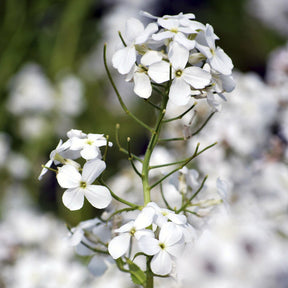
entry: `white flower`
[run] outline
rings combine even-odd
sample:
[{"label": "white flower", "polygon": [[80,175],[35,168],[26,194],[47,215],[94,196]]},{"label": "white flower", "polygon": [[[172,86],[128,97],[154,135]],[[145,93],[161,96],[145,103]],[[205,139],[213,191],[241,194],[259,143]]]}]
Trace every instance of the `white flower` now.
[{"label": "white flower", "polygon": [[[186,105],[190,98],[191,92],[191,88],[198,89],[202,89],[210,83],[211,79],[211,74],[198,67],[193,67],[195,66],[185,68],[187,64],[189,57],[189,51],[184,47],[176,42],[171,44],[169,52],[168,57],[172,66],[172,73],[171,77],[173,80],[170,88],[169,97],[174,104],[179,105]],[[161,61],[150,66],[148,73],[152,80],[153,80],[157,83],[162,83],[169,80],[170,66],[167,62]]]},{"label": "white flower", "polygon": [[109,191],[106,187],[99,185],[91,185],[94,181],[103,171],[106,167],[105,162],[98,159],[87,161],[83,168],[82,176],[79,172],[74,166],[70,165],[65,165],[62,167],[58,168],[57,178],[59,185],[63,188],[68,188],[64,193],[62,199],[64,204],[68,209],[72,210],[76,210],[80,209],[84,204],[84,195],[91,204],[91,205],[99,209],[105,208],[111,203],[112,198]]},{"label": "white flower", "polygon": [[[74,134],[72,138],[70,138],[70,150],[76,150],[74,151],[80,150],[80,154],[84,159],[89,160],[97,158],[101,158],[101,152],[99,148],[99,147],[108,145],[107,144],[107,139],[102,135],[104,134],[95,134],[89,133],[88,135],[86,134],[82,135],[78,137]],[[109,142],[109,146],[113,145],[111,144],[113,143]]]},{"label": "white flower", "polygon": [[55,155],[56,157],[57,153],[61,152],[65,149],[62,144],[63,144],[63,140],[62,142],[61,138],[57,146],[50,154],[50,160],[43,166],[45,166],[42,170],[38,178],[38,180],[41,180],[48,170],[46,167],[52,167],[50,166],[54,163],[52,162],[57,162],[57,160],[55,160]]},{"label": "white flower", "polygon": [[151,269],[155,274],[162,275],[166,275],[170,273],[172,269],[172,263],[173,257],[179,256],[184,246],[183,236],[183,232],[175,224],[171,222],[166,222],[162,227],[159,234],[159,240],[148,236],[141,237],[138,243],[141,251],[148,255],[153,255],[151,262]]},{"label": "white flower", "polygon": [[145,207],[140,213],[135,220],[136,221],[131,221],[125,224],[118,229],[114,231],[121,234],[111,240],[108,247],[108,251],[113,258],[116,259],[124,255],[128,250],[130,246],[131,237],[135,237],[138,240],[140,237],[149,235],[150,237],[154,235],[152,231],[144,228],[151,226],[154,215],[154,209],[149,207]]},{"label": "white flower", "polygon": [[61,138],[57,146],[50,154],[50,159],[44,166],[37,180],[41,180],[48,170],[48,168],[52,166],[53,162],[56,165],[61,164],[59,163],[75,166],[75,168],[79,169],[80,165],[76,162],[71,159],[75,159],[80,157],[77,151],[73,151],[69,150],[70,144],[69,140],[68,142],[67,140],[64,144]]},{"label": "white flower", "polygon": [[219,38],[214,34],[214,32],[213,27],[207,23],[206,27],[206,31],[200,31],[196,38],[197,44],[196,42],[196,47],[203,55],[207,57],[207,60],[211,67],[218,72],[223,74],[228,75],[232,74],[233,64],[229,56],[219,47],[216,48],[215,44],[215,40]]},{"label": "white flower", "polygon": [[146,207],[150,207],[154,209],[155,213],[153,221],[157,226],[162,227],[168,220],[178,225],[186,224],[187,220],[186,216],[184,215],[177,214],[173,211],[169,210],[170,209],[160,208],[156,203],[152,202],[149,202]]},{"label": "white flower", "polygon": [[81,242],[85,232],[85,230],[90,229],[96,226],[100,221],[97,217],[93,219],[81,222],[76,226],[78,227],[73,227],[71,230],[71,234],[70,241],[69,241],[72,246],[76,246],[77,245]]},{"label": "white flower", "polygon": [[140,45],[146,42],[150,36],[158,30],[158,27],[156,23],[150,23],[145,29],[143,24],[139,20],[134,18],[127,19],[126,26],[125,41],[127,46],[119,50],[113,55],[112,59],[112,63],[113,67],[117,69],[120,74],[128,74],[132,68],[136,60],[136,45]]},{"label": "white flower", "polygon": [[142,57],[140,61],[141,65],[134,65],[134,67],[127,76],[126,81],[130,81],[133,77],[134,84],[134,90],[135,94],[136,94],[142,98],[146,99],[150,97],[152,92],[152,86],[147,72],[149,65],[161,61],[163,56],[160,52],[156,51],[147,51]]}]

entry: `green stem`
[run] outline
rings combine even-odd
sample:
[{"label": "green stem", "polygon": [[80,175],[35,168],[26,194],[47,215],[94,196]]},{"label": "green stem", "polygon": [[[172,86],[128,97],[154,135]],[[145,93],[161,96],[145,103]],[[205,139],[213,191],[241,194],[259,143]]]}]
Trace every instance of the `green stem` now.
[{"label": "green stem", "polygon": [[147,256],[146,267],[146,284],[145,288],[153,288],[154,286],[154,275],[152,271],[151,270],[150,265],[152,258]]},{"label": "green stem", "polygon": [[116,137],[116,143],[119,149],[119,151],[124,153],[128,155],[130,158],[135,159],[141,162],[142,163],[143,161],[144,160],[134,154],[132,153],[131,153],[121,146],[119,139],[119,134],[120,124],[117,123],[116,126],[115,139]]},{"label": "green stem", "polygon": [[149,185],[149,172],[150,168],[149,165],[152,153],[154,149],[154,148],[157,144],[161,127],[162,121],[166,111],[165,109],[167,104],[167,99],[163,96],[162,110],[158,117],[158,118],[154,132],[151,137],[144,157],[142,169],[142,181],[144,197],[144,205],[145,205],[151,201],[150,192],[151,188]]},{"label": "green stem", "polygon": [[104,64],[106,71],[108,77],[114,90],[116,94],[120,104],[122,108],[125,112],[128,115],[133,119],[139,124],[143,127],[150,131],[152,134],[153,132],[152,128],[136,117],[133,113],[129,111],[127,107],[123,101],[121,96],[115,84],[111,74],[108,67],[107,63],[106,54],[106,43],[104,46],[103,52]]},{"label": "green stem", "polygon": [[132,211],[138,209],[138,207],[127,207],[129,208],[124,208],[116,211],[109,216],[106,220],[101,219],[102,221],[106,221],[107,222],[113,218],[114,216],[123,212],[124,212]]},{"label": "green stem", "polygon": [[152,189],[162,182],[167,178],[173,174],[177,171],[181,169],[185,166],[195,158],[202,153],[208,149],[216,145],[218,143],[216,142],[206,147],[200,151],[198,153],[199,143],[197,145],[194,154],[190,157],[184,160],[183,163],[173,170],[167,174],[150,186],[150,189]]},{"label": "green stem", "polygon": [[158,110],[160,110],[162,109],[147,99],[144,99],[145,102],[149,104],[154,108]]},{"label": "green stem", "polygon": [[127,47],[127,45],[120,31],[118,31],[118,34],[121,40],[122,44],[126,47]]},{"label": "green stem", "polygon": [[114,193],[104,182],[100,177],[98,180],[100,184],[104,186],[109,190],[112,197],[116,200],[133,208],[137,209],[139,206],[123,199],[115,194]]},{"label": "green stem", "polygon": [[138,176],[142,177],[141,173],[138,170],[134,163],[133,159],[133,155],[131,154],[131,150],[130,141],[131,141],[130,137],[127,138],[128,152],[128,156],[129,156],[128,160],[129,160],[132,167],[135,172]]},{"label": "green stem", "polygon": [[216,112],[212,112],[207,118],[201,126],[196,131],[191,134],[191,137],[194,136],[200,132],[206,125],[212,117]]},{"label": "green stem", "polygon": [[180,119],[182,118],[196,106],[197,102],[195,102],[191,107],[184,112],[178,116],[168,119],[163,120],[164,123],[170,122],[176,120]]},{"label": "green stem", "polygon": [[191,202],[199,193],[202,189],[208,177],[208,175],[206,175],[197,191],[190,197],[190,200],[189,198],[185,205],[183,205],[179,210],[178,209],[176,213],[180,213],[180,212],[185,210],[189,205],[190,207]]},{"label": "green stem", "polygon": [[178,141],[182,141],[187,140],[187,139],[183,137],[178,137],[180,138],[169,138],[165,139],[167,138],[159,139],[159,142],[163,142]]}]

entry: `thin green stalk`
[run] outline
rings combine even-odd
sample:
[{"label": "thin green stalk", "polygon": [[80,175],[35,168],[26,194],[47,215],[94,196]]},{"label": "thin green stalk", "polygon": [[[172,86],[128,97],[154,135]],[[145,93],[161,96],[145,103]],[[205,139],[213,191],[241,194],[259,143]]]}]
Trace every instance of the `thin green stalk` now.
[{"label": "thin green stalk", "polygon": [[183,137],[180,137],[176,138],[165,138],[159,139],[159,142],[167,142],[178,141],[182,141],[187,140],[187,139]]},{"label": "thin green stalk", "polygon": [[181,114],[175,117],[168,119],[163,120],[164,123],[170,122],[172,121],[181,119],[188,113],[196,106],[197,102],[194,102],[194,103],[191,107]]},{"label": "thin green stalk", "polygon": [[161,196],[165,204],[168,209],[173,210],[166,199],[163,191],[162,183],[160,183],[160,190]]},{"label": "thin green stalk", "polygon": [[118,31],[118,34],[121,40],[121,41],[126,48],[127,46],[127,45],[120,31]]},{"label": "thin green stalk", "polygon": [[107,64],[106,53],[106,49],[107,45],[105,43],[103,51],[104,64],[107,75],[114,90],[116,94],[120,104],[122,108],[125,112],[128,115],[133,119],[139,124],[143,127],[150,131],[152,133],[153,133],[153,129],[142,121],[131,112],[129,111],[122,98],[115,84],[109,69]]},{"label": "thin green stalk", "polygon": [[188,213],[189,213],[198,217],[203,217],[196,212],[192,211],[186,209],[185,212]]},{"label": "thin green stalk", "polygon": [[138,209],[138,207],[127,207],[129,208],[124,208],[116,211],[109,216],[106,220],[101,219],[104,223],[105,221],[107,222],[111,219],[116,215],[121,213],[124,212],[132,211]]},{"label": "thin green stalk", "polygon": [[185,210],[191,203],[191,202],[199,193],[202,189],[208,177],[208,175],[206,175],[203,180],[200,186],[196,192],[189,198],[185,205],[183,205],[179,210],[178,209],[176,213],[180,213],[180,212]]},{"label": "thin green stalk", "polygon": [[126,154],[130,157],[139,161],[142,163],[143,161],[143,159],[142,159],[136,155],[132,153],[130,155],[129,153],[126,149],[121,146],[119,139],[119,135],[120,123],[119,125],[117,122],[116,127],[115,133],[116,143],[118,147],[120,152],[122,152]]},{"label": "thin green stalk", "polygon": [[216,112],[212,112],[200,127],[196,131],[191,134],[191,137],[194,136],[200,132],[206,125],[212,117]]},{"label": "thin green stalk", "polygon": [[185,160],[186,159],[174,162],[163,164],[150,166],[149,168],[150,170],[153,169],[161,168],[175,165],[183,163]]},{"label": "thin green stalk", "polygon": [[195,158],[202,153],[208,149],[212,147],[218,143],[216,142],[206,147],[199,152],[198,153],[199,142],[198,144],[195,151],[193,155],[185,160],[182,164],[167,174],[150,186],[150,188],[151,190],[166,179],[167,178],[177,171],[181,169],[185,166]]},{"label": "thin green stalk", "polygon": [[158,110],[160,110],[162,109],[147,99],[145,99],[143,100],[154,108]]},{"label": "thin green stalk", "polygon": [[107,154],[109,145],[109,135],[106,136],[107,143],[106,144],[104,153],[102,159],[103,157],[103,161],[106,161]]},{"label": "thin green stalk", "polygon": [[[92,247],[83,241],[79,242],[87,248],[94,252],[96,252],[102,254],[109,255],[109,253],[106,249],[105,251],[103,250]],[[72,231],[72,230],[67,224],[66,226],[70,233],[75,234]]]},{"label": "thin green stalk", "polygon": [[125,205],[135,208],[136,210],[139,206],[135,204],[123,199],[115,194],[104,181],[100,178],[98,180],[100,184],[104,186],[109,190],[112,197],[116,200],[124,204],[127,204]]},{"label": "thin green stalk", "polygon": [[131,149],[130,142],[131,140],[129,136],[127,139],[128,150],[128,154],[129,158],[128,159],[130,162],[132,167],[136,174],[140,177],[142,177],[141,173],[139,172],[134,163],[132,154],[131,153]]}]

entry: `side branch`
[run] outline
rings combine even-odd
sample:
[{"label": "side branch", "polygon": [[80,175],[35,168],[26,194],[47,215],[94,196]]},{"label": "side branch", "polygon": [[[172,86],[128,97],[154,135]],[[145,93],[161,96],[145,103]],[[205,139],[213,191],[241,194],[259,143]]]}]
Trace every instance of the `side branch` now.
[{"label": "side branch", "polygon": [[122,147],[119,140],[119,133],[120,125],[118,122],[116,125],[116,131],[115,133],[116,143],[118,147],[120,152],[122,152],[127,155],[129,156],[129,158],[138,160],[139,161],[142,163],[143,161],[144,160],[134,154],[129,152],[129,151]]},{"label": "side branch", "polygon": [[129,111],[122,98],[115,84],[111,74],[108,67],[107,63],[106,54],[106,43],[104,46],[103,53],[104,63],[105,69],[111,84],[116,94],[120,104],[122,108],[125,112],[128,115],[133,119],[139,124],[143,127],[150,131],[152,133],[153,133],[153,129],[142,121],[131,112]]},{"label": "side branch", "polygon": [[138,209],[139,206],[135,204],[123,199],[115,194],[105,182],[101,179],[98,180],[100,184],[104,186],[109,190],[112,197],[116,200],[131,207],[132,208]]},{"label": "side branch", "polygon": [[177,171],[181,169],[185,166],[195,158],[199,155],[205,151],[209,149],[217,144],[217,142],[214,143],[206,147],[200,151],[198,153],[199,146],[199,142],[197,145],[194,154],[190,157],[184,160],[183,159],[183,163],[164,176],[160,179],[150,186],[150,189],[152,189],[162,182],[167,178],[173,174]]}]

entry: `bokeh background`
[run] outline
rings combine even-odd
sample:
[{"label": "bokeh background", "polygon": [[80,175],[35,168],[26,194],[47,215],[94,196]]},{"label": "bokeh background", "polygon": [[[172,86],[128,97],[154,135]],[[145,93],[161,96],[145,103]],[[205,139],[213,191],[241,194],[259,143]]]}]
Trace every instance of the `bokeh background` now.
[{"label": "bokeh background", "polygon": [[[277,65],[269,65],[271,58],[280,47],[285,47],[288,36],[288,3],[284,0],[192,0],[188,1],[148,0],[144,1],[134,0],[5,0],[0,2],[0,189],[0,238],[1,242],[0,255],[0,287],[77,287],[85,282],[87,287],[98,287],[77,259],[69,267],[68,262],[74,260],[72,249],[64,245],[59,238],[65,235],[65,222],[75,226],[79,221],[93,217],[99,213],[86,204],[81,212],[69,212],[61,202],[61,191],[57,187],[54,175],[48,173],[41,182],[37,179],[42,165],[48,160],[50,151],[55,148],[60,138],[65,139],[66,132],[73,128],[89,133],[101,133],[108,134],[114,143],[115,123],[121,123],[121,139],[133,138],[133,149],[137,155],[144,151],[147,141],[147,136],[121,109],[107,79],[104,68],[102,54],[104,42],[108,45],[108,60],[119,44],[117,30],[124,30],[126,18],[137,17],[147,23],[148,20],[139,15],[139,11],[144,10],[158,16],[193,12],[199,22],[211,24],[220,39],[218,43],[232,59],[235,67],[236,79],[252,73],[257,79],[257,85],[246,87],[246,93],[254,94],[254,89],[258,89],[257,100],[261,104],[269,95],[273,95],[273,86],[280,86],[273,79],[273,68],[283,65],[280,69],[288,77],[288,52]],[[115,78],[129,107],[141,118],[148,122],[154,120],[149,111],[143,108],[143,102],[130,92],[124,82],[123,77],[118,77],[115,72]],[[282,126],[273,118],[265,127],[267,134],[275,135],[281,147],[281,155],[276,155],[279,162],[287,164],[287,132],[280,131]],[[108,153],[106,178],[116,175],[122,169],[125,156],[118,153],[117,147],[113,147]],[[40,273],[32,277],[29,268],[39,265],[45,263],[42,268],[45,275],[46,286],[35,280],[44,276]],[[277,106],[284,107],[288,96],[282,88]],[[48,285],[47,279],[54,278],[58,280]],[[269,141],[265,135],[259,142]],[[54,264],[58,273],[50,269]],[[53,242],[58,240],[62,243],[58,246]],[[69,269],[74,271],[74,280],[69,277],[73,274]],[[267,149],[277,149],[271,144]],[[22,285],[14,279],[20,278]],[[235,135],[241,138],[241,132]],[[258,133],[255,126],[253,132]],[[239,93],[233,96],[241,97]],[[246,101],[250,101],[246,94]]]}]

